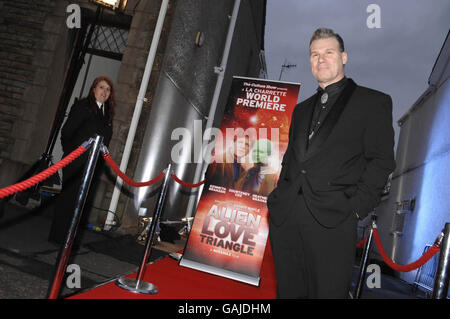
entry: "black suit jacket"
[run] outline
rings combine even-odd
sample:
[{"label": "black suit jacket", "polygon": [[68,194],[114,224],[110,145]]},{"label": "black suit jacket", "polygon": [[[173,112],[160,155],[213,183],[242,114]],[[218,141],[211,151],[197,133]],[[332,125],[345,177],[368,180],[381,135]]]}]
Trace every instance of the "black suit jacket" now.
[{"label": "black suit jacket", "polygon": [[314,137],[308,142],[308,133],[317,94],[296,106],[293,113],[289,134],[289,144],[283,158],[280,176],[277,187],[269,196],[267,202],[271,222],[275,225],[281,225],[289,213],[295,213],[295,196],[303,195],[307,206],[316,220],[325,227],[336,227],[350,215],[357,213],[361,218],[365,217],[378,205],[381,193],[389,175],[395,169],[394,152],[394,133],[392,125],[392,99],[384,93],[356,85],[350,78],[348,84],[337,100]]},{"label": "black suit jacket", "polygon": [[[103,144],[108,146],[112,136],[112,122],[109,116],[109,105],[107,101],[105,104],[105,115],[102,114],[93,98],[88,97],[80,100],[72,106],[68,117],[61,131],[61,142],[64,154],[63,157],[67,156],[71,152],[88,140],[98,134],[104,137]],[[85,165],[89,152],[85,152],[85,153],[69,165],[64,170],[64,181],[71,175],[80,175],[81,177],[80,171]]]},{"label": "black suit jacket", "polygon": [[93,137],[97,134],[103,136],[105,145],[109,144],[112,134],[112,122],[108,115],[109,107],[108,101],[105,104],[105,115],[103,115],[93,99],[89,97],[81,99],[72,106],[67,120],[61,130],[61,142],[64,154],[67,155],[91,137]]}]

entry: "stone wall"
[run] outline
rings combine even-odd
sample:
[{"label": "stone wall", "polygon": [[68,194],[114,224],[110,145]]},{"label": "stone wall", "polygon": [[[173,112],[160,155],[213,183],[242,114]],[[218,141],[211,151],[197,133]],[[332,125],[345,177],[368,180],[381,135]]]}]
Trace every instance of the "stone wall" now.
[{"label": "stone wall", "polygon": [[61,27],[65,20],[65,1],[46,0],[42,1],[22,0],[0,2],[0,154],[0,186],[6,186],[13,182],[32,164],[37,160],[44,151],[56,109],[58,96],[53,93],[59,91],[62,80],[63,72],[54,72],[55,68],[64,70],[66,53],[65,32]]}]

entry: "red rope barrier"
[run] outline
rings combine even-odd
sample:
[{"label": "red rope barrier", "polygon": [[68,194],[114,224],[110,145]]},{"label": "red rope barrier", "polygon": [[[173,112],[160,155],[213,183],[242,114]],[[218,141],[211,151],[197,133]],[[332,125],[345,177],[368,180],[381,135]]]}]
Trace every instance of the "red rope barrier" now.
[{"label": "red rope barrier", "polygon": [[187,183],[178,178],[175,174],[172,174],[171,176],[175,181],[183,186],[191,188],[194,188],[200,186],[205,183],[205,180],[202,181],[198,183],[194,184]]},{"label": "red rope barrier", "polygon": [[79,146],[78,148],[62,159],[58,162],[41,172],[36,175],[31,177],[26,180],[4,188],[0,188],[0,199],[11,195],[29,188],[41,182],[57,172],[60,169],[68,165],[74,160],[83,154],[87,149],[83,146]]},{"label": "red rope barrier", "polygon": [[150,186],[162,179],[165,175],[164,171],[159,174],[155,179],[150,180],[146,182],[136,182],[130,178],[124,173],[123,173],[117,165],[113,160],[109,154],[104,154],[103,156],[105,160],[111,167],[116,174],[121,177],[123,181],[131,186],[138,187]]},{"label": "red rope barrier", "polygon": [[425,264],[430,259],[441,249],[434,245],[429,249],[416,261],[406,265],[399,265],[392,261],[387,255],[382,246],[379,236],[377,228],[374,228],[373,231],[374,236],[377,246],[382,257],[388,266],[397,271],[404,272],[408,272],[418,268]]},{"label": "red rope barrier", "polygon": [[365,244],[367,240],[367,237],[366,237],[357,244],[356,245],[357,248],[362,248]]}]

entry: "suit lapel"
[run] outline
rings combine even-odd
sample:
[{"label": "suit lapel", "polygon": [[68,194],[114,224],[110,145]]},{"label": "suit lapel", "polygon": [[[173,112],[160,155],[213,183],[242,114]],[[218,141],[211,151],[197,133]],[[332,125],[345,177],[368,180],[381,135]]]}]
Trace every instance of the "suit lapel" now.
[{"label": "suit lapel", "polygon": [[339,118],[346,106],[356,87],[356,83],[351,79],[348,79],[349,82],[337,100],[335,104],[331,109],[324,121],[322,125],[319,129],[316,134],[310,142],[304,160],[308,159],[316,153],[327,139],[330,134],[335,126]]},{"label": "suit lapel", "polygon": [[106,124],[106,125],[110,126],[109,108],[109,104],[105,103],[104,106],[104,113],[101,113],[100,111],[101,117],[102,115],[102,119]]},{"label": "suit lapel", "polygon": [[309,127],[312,119],[314,107],[318,95],[317,93],[309,98],[302,106],[300,111],[297,116],[296,123],[298,123],[298,126],[295,130],[294,134],[296,134],[295,139],[294,150],[294,154],[300,162],[307,152],[308,138]]}]

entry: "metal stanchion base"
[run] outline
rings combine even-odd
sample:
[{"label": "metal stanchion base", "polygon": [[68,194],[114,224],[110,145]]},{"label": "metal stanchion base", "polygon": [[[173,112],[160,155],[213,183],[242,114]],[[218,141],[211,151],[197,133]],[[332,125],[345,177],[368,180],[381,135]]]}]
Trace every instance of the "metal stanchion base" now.
[{"label": "metal stanchion base", "polygon": [[158,288],[154,285],[150,283],[143,281],[137,281],[136,279],[132,278],[122,278],[124,277],[120,278],[115,281],[116,285],[123,289],[125,289],[135,293],[150,294],[155,294],[158,292]]},{"label": "metal stanchion base", "polygon": [[174,259],[178,261],[182,258],[182,254],[174,252],[172,253],[170,253],[169,256]]}]

